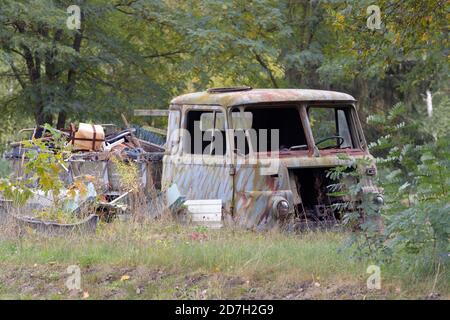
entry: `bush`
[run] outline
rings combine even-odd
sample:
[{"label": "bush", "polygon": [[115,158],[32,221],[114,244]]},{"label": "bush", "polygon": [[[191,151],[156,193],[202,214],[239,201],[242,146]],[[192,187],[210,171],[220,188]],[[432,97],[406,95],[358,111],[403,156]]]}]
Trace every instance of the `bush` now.
[{"label": "bush", "polygon": [[373,154],[378,154],[377,162],[379,174],[378,183],[384,188],[386,203],[383,213],[386,228],[383,241],[377,240],[376,246],[383,251],[397,254],[401,257],[410,257],[402,263],[410,267],[417,267],[417,261],[421,261],[425,269],[436,270],[441,265],[447,265],[448,261],[450,226],[450,196],[448,190],[450,183],[450,136],[447,130],[440,128],[430,129],[429,125],[430,119],[419,121],[405,118],[405,109],[402,104],[398,104],[386,115],[377,115],[369,117],[368,122],[373,125],[381,125],[386,135],[380,138],[369,146]]}]

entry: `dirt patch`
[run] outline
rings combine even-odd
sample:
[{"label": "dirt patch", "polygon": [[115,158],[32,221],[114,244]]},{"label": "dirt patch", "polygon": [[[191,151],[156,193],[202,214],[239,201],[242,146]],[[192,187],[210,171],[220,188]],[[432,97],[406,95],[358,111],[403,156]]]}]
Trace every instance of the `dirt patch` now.
[{"label": "dirt patch", "polygon": [[[310,280],[304,281],[292,281],[285,285],[281,285],[264,277],[251,277],[247,278],[239,275],[201,272],[195,272],[191,274],[180,274],[173,270],[169,271],[161,268],[154,269],[144,266],[129,267],[101,266],[92,266],[81,268],[81,290],[68,290],[65,283],[69,275],[66,271],[67,265],[48,263],[29,266],[0,265],[0,298],[41,299],[250,299],[301,299],[384,299],[392,297],[392,293],[387,289],[383,291],[368,291],[364,283],[357,281],[353,283],[349,281],[325,281],[319,282]],[[438,294],[431,297],[422,297],[432,299],[442,299]]]}]

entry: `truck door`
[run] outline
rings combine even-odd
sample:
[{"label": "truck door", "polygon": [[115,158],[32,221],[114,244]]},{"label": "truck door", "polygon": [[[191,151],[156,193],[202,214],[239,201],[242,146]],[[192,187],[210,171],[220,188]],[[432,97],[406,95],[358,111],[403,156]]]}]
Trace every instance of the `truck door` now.
[{"label": "truck door", "polygon": [[218,106],[185,106],[182,118],[181,143],[181,150],[177,150],[176,154],[170,155],[165,163],[165,171],[168,178],[167,183],[176,183],[181,193],[191,200],[212,199],[221,199],[225,210],[230,210],[232,191],[232,181],[227,164],[227,159],[229,151],[226,135],[227,122],[223,108]]}]

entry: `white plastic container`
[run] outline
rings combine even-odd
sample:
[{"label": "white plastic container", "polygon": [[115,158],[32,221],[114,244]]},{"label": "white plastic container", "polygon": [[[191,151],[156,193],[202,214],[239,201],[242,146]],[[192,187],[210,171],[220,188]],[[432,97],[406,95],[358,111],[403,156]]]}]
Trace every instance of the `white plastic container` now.
[{"label": "white plastic container", "polygon": [[222,227],[222,199],[209,199],[205,200],[188,200],[183,203],[187,208],[190,220],[194,225],[200,225],[216,229]]}]

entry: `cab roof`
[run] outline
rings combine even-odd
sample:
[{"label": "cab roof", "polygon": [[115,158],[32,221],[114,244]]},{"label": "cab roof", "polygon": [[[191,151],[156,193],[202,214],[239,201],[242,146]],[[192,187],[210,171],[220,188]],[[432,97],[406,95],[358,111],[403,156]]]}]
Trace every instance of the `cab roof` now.
[{"label": "cab roof", "polygon": [[307,89],[254,89],[247,87],[241,88],[223,88],[209,89],[208,91],[185,94],[172,99],[171,104],[176,105],[220,105],[224,107],[228,107],[249,104],[280,102],[299,102],[303,101],[326,102],[356,102],[355,98],[348,94],[339,92],[331,91]]}]

